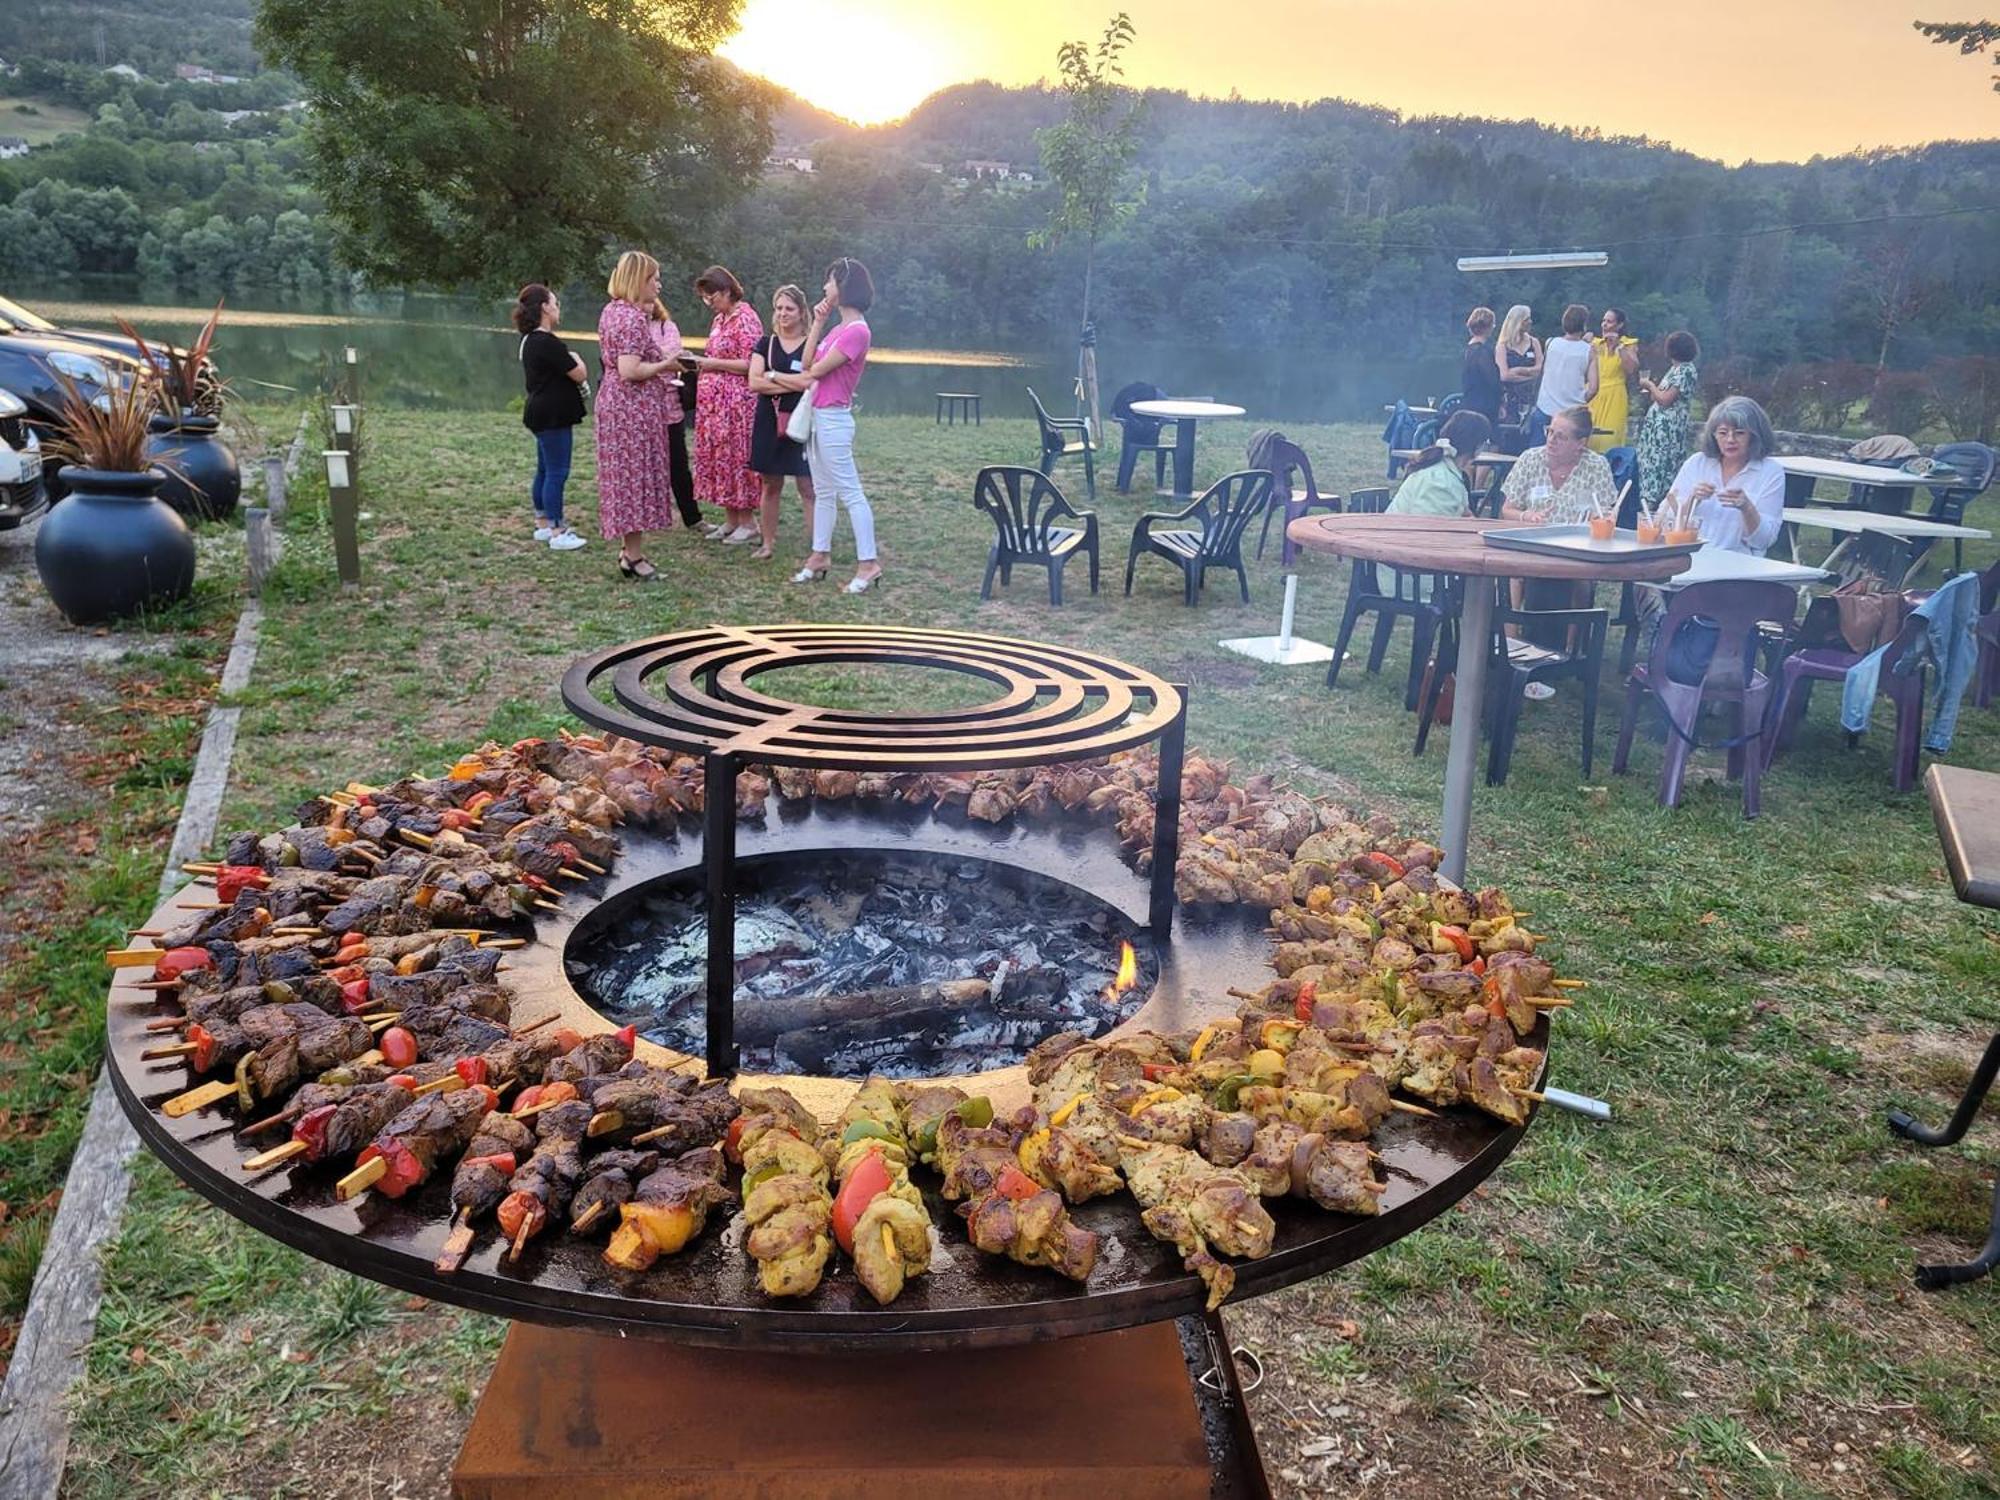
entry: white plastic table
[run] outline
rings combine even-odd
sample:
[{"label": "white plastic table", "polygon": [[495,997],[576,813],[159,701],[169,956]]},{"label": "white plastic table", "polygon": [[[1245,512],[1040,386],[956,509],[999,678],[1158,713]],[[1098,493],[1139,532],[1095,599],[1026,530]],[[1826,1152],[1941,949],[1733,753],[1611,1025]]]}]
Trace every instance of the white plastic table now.
[{"label": "white plastic table", "polygon": [[[1819,507],[1787,507],[1784,512],[1793,558],[1798,559],[1797,529],[1804,525],[1842,534],[1843,538],[1822,560],[1824,567],[1833,567],[1856,537],[1870,534],[1887,536],[1899,542],[1946,540],[1986,540],[1992,535],[1989,530],[1922,518],[1855,510],[1838,510]],[[1921,564],[1925,549],[1917,549],[1912,571]]]},{"label": "white plastic table", "polygon": [[1909,489],[1946,480],[1908,473],[1899,468],[1887,468],[1848,461],[1801,455],[1779,455],[1775,460],[1787,474],[1843,482],[1863,487],[1887,489]]},{"label": "white plastic table", "polygon": [[1828,575],[1825,569],[1712,546],[1705,546],[1690,556],[1687,568],[1671,578],[1650,586],[1670,591],[1694,584],[1719,581],[1752,581],[1804,585],[1823,581]]},{"label": "white plastic table", "polygon": [[1176,496],[1190,500],[1195,498],[1193,487],[1194,449],[1197,423],[1201,420],[1236,418],[1246,415],[1245,407],[1211,401],[1171,398],[1133,402],[1130,409],[1135,414],[1175,423],[1174,478]]}]

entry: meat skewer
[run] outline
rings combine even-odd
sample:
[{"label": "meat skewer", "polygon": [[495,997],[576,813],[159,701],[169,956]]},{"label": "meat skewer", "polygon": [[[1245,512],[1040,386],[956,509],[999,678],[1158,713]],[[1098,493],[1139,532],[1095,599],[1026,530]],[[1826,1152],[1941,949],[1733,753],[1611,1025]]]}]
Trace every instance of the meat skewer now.
[{"label": "meat skewer", "polygon": [[711,1145],[684,1152],[672,1161],[646,1174],[637,1184],[629,1200],[619,1206],[620,1222],[603,1254],[606,1262],[618,1269],[634,1272],[647,1270],[660,1255],[676,1253],[702,1231],[710,1208],[734,1197],[722,1183],[725,1160],[722,1148]]},{"label": "meat skewer", "polygon": [[416,1098],[375,1136],[359,1157],[356,1167],[336,1183],[335,1197],[343,1202],[371,1189],[393,1199],[401,1197],[427,1180],[439,1162],[459,1154],[478,1132],[483,1117],[492,1109],[497,1097],[491,1089],[474,1088]]},{"label": "meat skewer", "polygon": [[827,1188],[829,1169],[818,1147],[822,1132],[816,1118],[784,1090],[747,1088],[739,1095],[743,1112],[731,1129],[731,1154],[739,1155],[743,1168],[743,1214],[749,1228],[744,1249],[758,1263],[760,1284],[768,1296],[780,1297],[805,1296],[818,1287],[834,1244],[829,1234],[832,1204]]}]

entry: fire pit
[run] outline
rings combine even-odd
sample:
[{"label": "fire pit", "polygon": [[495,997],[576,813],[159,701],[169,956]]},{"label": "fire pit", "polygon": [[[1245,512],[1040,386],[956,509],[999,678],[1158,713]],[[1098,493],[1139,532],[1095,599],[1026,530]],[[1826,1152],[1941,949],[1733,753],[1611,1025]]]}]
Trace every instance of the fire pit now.
[{"label": "fire pit", "polygon": [[[706,896],[704,1053],[710,1076],[734,1074],[740,1061],[734,1034],[737,776],[746,763],[859,771],[989,770],[1094,758],[1158,741],[1160,756],[1149,924],[1163,942],[1172,925],[1185,726],[1184,691],[1125,663],[1075,650],[984,635],[910,628],[797,624],[761,627],[708,627],[614,647],[576,662],[563,679],[564,703],[585,722],[647,744],[705,757],[704,887]],[[978,707],[938,712],[870,713],[794,703],[758,690],[757,677],[799,666],[865,664],[951,671],[994,684],[1000,694]]]},{"label": "fire pit", "polygon": [[[738,860],[734,1031],[747,1068],[768,1072],[912,1078],[964,1073],[1021,1061],[1032,1045],[1061,1030],[1097,1036],[1135,1012],[1157,976],[1150,935],[1113,905],[1045,874],[976,859],[894,850],[831,850],[810,856],[764,856]],[[637,1024],[647,1039],[689,1054],[705,1050],[706,910],[700,881],[659,881],[595,909],[570,939],[564,965],[582,997],[612,1021]]]}]

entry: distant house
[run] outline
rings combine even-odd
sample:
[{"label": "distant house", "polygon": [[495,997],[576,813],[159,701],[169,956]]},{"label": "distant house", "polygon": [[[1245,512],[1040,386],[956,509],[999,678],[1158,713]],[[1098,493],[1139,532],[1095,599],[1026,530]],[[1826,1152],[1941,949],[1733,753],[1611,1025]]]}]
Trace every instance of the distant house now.
[{"label": "distant house", "polygon": [[963,171],[967,178],[1005,180],[1011,175],[1011,164],[1005,161],[987,160],[968,160],[963,163]]},{"label": "distant house", "polygon": [[30,148],[28,141],[23,138],[15,136],[0,136],[0,160],[23,157],[29,154]]},{"label": "distant house", "polygon": [[218,81],[216,74],[206,67],[189,64],[178,64],[175,68],[175,77],[182,81],[202,83],[214,83]]},{"label": "distant house", "polygon": [[794,155],[774,155],[766,159],[766,169],[776,171],[791,171],[807,174],[813,174],[815,169],[813,160],[809,157]]},{"label": "distant house", "polygon": [[131,81],[143,81],[143,76],[135,67],[125,64],[117,64],[104,69],[105,73]]}]

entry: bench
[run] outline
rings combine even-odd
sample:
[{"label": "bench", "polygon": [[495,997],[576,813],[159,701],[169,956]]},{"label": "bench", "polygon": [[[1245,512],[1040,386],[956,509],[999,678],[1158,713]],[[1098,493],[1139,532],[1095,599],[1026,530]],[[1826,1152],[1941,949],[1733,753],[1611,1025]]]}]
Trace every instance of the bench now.
[{"label": "bench", "polygon": [[981,425],[980,395],[976,393],[954,392],[935,392],[936,405],[935,422],[955,426],[960,419],[968,420],[974,425]]}]

